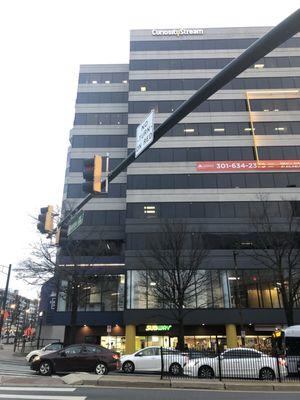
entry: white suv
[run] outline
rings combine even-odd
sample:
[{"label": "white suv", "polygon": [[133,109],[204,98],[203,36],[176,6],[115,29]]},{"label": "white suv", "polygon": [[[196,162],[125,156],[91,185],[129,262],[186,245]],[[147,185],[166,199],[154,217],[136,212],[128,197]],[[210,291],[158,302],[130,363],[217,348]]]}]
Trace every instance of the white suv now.
[{"label": "white suv", "polygon": [[220,368],[221,370],[221,376],[225,378],[246,378],[266,380],[272,380],[278,377],[278,372],[283,377],[287,376],[288,372],[286,367],[286,363],[284,359],[278,357],[278,365],[276,358],[264,354],[256,350],[248,348],[233,348],[225,351],[220,355],[220,359],[218,356],[211,357],[203,357],[192,359],[186,363],[183,371],[185,375],[209,379],[220,376]]},{"label": "white suv", "polygon": [[26,357],[27,362],[31,363],[34,359],[35,357],[47,354],[61,349],[64,347],[63,343],[59,342],[53,342],[55,343],[51,343],[44,347],[38,350],[34,350],[29,353]]}]

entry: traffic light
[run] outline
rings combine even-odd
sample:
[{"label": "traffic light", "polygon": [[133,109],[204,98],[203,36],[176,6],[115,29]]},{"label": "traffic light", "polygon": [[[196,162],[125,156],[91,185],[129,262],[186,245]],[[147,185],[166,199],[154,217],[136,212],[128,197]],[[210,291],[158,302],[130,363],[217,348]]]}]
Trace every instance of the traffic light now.
[{"label": "traffic light", "polygon": [[38,217],[39,222],[37,225],[37,229],[43,234],[51,232],[53,229],[53,216],[54,218],[53,211],[53,206],[49,206],[41,208],[40,213]]},{"label": "traffic light", "polygon": [[62,246],[67,242],[68,238],[68,229],[67,225],[64,225],[59,228],[58,229],[56,233],[56,245],[58,246]]},{"label": "traffic light", "polygon": [[100,193],[101,191],[101,186],[102,164],[102,157],[98,155],[95,155],[93,159],[90,159],[84,160],[83,169],[83,178],[84,178],[86,182],[82,184],[82,190],[87,193]]}]

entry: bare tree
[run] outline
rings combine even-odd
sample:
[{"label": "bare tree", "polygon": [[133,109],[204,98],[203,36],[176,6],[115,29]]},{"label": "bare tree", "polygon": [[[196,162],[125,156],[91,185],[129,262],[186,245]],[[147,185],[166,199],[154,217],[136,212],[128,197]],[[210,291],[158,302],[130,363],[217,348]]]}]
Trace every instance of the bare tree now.
[{"label": "bare tree", "polygon": [[179,221],[165,220],[161,227],[161,233],[157,234],[156,238],[149,243],[149,248],[146,255],[140,255],[141,264],[144,269],[142,273],[142,284],[160,306],[170,311],[172,318],[178,325],[179,332],[178,339],[178,348],[184,349],[184,323],[186,315],[196,308],[200,308],[207,305],[208,300],[205,295],[207,292],[209,281],[209,275],[201,269],[203,261],[207,254],[203,244],[202,235],[197,232],[192,233],[188,232],[187,225],[183,222]]},{"label": "bare tree", "polygon": [[[66,302],[66,308],[71,311],[70,318],[70,328],[67,340],[69,344],[74,343],[75,339],[79,305],[85,302],[87,297],[96,294],[95,287],[100,287],[103,293],[109,282],[105,284],[101,285],[101,280],[107,279],[107,276],[96,275],[92,269],[97,257],[107,255],[111,249],[104,240],[94,240],[91,246],[84,244],[84,251],[89,254],[88,261],[83,263],[83,245],[81,240],[66,240],[61,246],[59,256],[57,253],[57,248],[51,244],[50,240],[42,240],[32,246],[32,251],[31,256],[19,264],[16,269],[19,278],[33,285],[41,285],[51,279],[56,291],[57,295]],[[70,260],[66,263],[61,263],[62,255]]]},{"label": "bare tree", "polygon": [[294,311],[295,305],[299,301],[300,279],[300,245],[299,226],[300,220],[299,215],[299,209],[297,209],[297,202],[292,201],[286,205],[285,216],[280,218],[274,214],[271,203],[264,198],[260,203],[261,207],[260,211],[256,212],[251,215],[251,223],[254,233],[251,250],[246,254],[254,259],[256,263],[272,272],[273,285],[277,288],[283,307],[285,313],[286,321],[289,326],[294,324]]}]

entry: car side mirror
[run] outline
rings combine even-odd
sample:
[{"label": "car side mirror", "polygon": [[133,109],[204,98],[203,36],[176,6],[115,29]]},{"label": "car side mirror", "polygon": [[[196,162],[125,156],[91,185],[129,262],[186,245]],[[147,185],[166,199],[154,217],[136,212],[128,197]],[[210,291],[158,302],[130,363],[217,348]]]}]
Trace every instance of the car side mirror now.
[{"label": "car side mirror", "polygon": [[60,353],[61,358],[62,357],[66,357],[66,353],[63,349]]}]

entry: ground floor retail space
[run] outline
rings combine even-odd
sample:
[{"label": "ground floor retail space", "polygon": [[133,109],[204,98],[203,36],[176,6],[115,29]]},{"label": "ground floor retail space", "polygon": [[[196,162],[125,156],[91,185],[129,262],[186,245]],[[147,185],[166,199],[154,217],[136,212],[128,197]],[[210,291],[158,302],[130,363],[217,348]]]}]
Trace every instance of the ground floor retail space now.
[{"label": "ground floor retail space", "polygon": [[[156,324],[151,323],[143,325],[129,325],[123,326],[117,325],[91,326],[85,325],[77,328],[76,339],[76,343],[89,343],[102,345],[102,346],[119,352],[123,354],[128,354],[148,346],[156,346],[176,348],[178,341],[178,335],[179,329],[177,325],[169,324]],[[257,349],[263,351],[269,351],[271,348],[271,336],[277,326],[248,326],[242,330],[237,326],[233,324],[226,325],[216,325],[184,326],[184,337],[186,346],[190,349],[201,350],[216,350],[218,348],[222,351],[227,348],[230,348],[242,345],[242,338],[244,338],[245,346]]]}]

